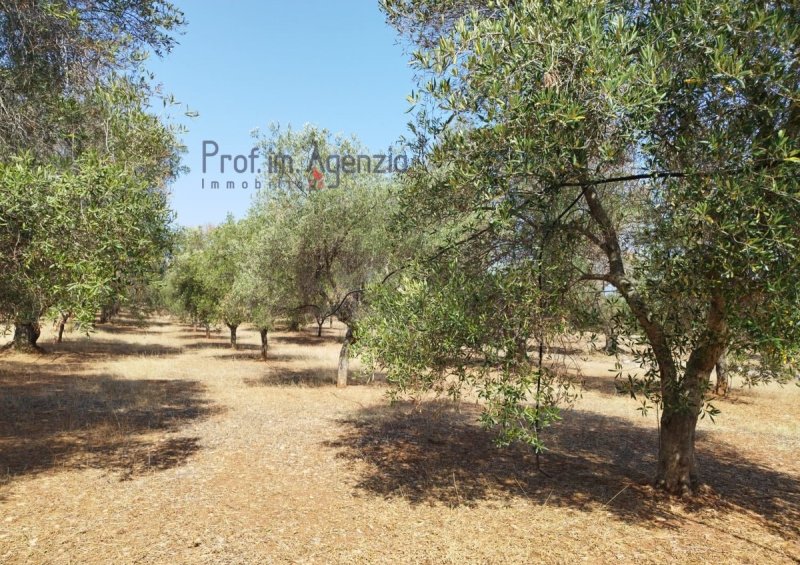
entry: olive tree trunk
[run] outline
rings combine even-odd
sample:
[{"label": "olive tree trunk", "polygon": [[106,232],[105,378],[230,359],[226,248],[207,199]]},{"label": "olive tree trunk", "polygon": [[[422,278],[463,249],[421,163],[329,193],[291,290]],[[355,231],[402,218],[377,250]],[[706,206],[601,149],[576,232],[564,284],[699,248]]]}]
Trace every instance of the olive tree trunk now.
[{"label": "olive tree trunk", "polygon": [[713,297],[707,319],[708,336],[702,343],[695,347],[688,358],[682,379],[662,379],[663,413],[661,419],[658,463],[656,484],[668,492],[683,495],[691,494],[699,482],[699,477],[695,455],[695,437],[697,422],[704,403],[704,397],[709,387],[711,373],[725,348],[723,337],[726,327],[724,316],[724,301],[719,297]]},{"label": "olive tree trunk", "polygon": [[678,411],[665,409],[661,418],[656,486],[674,494],[691,494],[699,479],[695,455],[695,432],[699,414],[694,410]]},{"label": "olive tree trunk", "polygon": [[268,345],[268,331],[265,327],[260,329],[261,347],[261,352],[262,360],[267,361]]},{"label": "olive tree trunk", "polygon": [[55,340],[56,343],[62,343],[65,326],[70,316],[70,312],[62,312],[59,317],[57,327],[57,334]]},{"label": "olive tree trunk", "polygon": [[343,344],[340,351],[337,378],[337,387],[342,388],[346,387],[348,382],[349,358],[349,348],[353,341],[353,335],[352,328],[348,325]]},{"label": "olive tree trunk", "polygon": [[724,350],[717,361],[715,369],[716,373],[716,378],[715,393],[720,396],[726,396],[730,387],[729,378],[727,356],[727,350]]},{"label": "olive tree trunk", "polygon": [[238,325],[230,324],[226,324],[230,331],[230,341],[232,349],[238,349],[237,338],[237,331]]},{"label": "olive tree trunk", "polygon": [[16,322],[13,340],[7,347],[21,351],[42,351],[37,342],[41,334],[41,329],[38,322]]},{"label": "olive tree trunk", "polygon": [[695,457],[695,430],[709,382],[711,372],[724,349],[727,330],[725,298],[717,292],[710,299],[703,340],[691,351],[681,379],[666,329],[653,315],[647,298],[639,293],[627,275],[620,240],[615,226],[607,212],[595,187],[587,183],[582,192],[592,218],[598,225],[602,246],[608,261],[608,272],[584,280],[598,280],[615,286],[630,308],[647,338],[658,366],[663,408],[660,424],[658,461],[655,480],[657,486],[672,494],[690,494],[699,481],[698,469]]}]

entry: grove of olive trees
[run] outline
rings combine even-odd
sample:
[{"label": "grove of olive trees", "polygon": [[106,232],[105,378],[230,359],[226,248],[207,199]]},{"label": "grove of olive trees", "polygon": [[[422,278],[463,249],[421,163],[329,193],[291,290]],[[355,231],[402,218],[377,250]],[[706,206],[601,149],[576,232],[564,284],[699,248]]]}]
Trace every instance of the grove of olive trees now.
[{"label": "grove of olive trees", "polygon": [[[744,540],[762,550],[775,539],[796,543],[800,513],[795,413],[786,408],[800,373],[800,2],[724,0],[380,0],[378,8],[411,65],[407,132],[391,132],[388,167],[377,167],[363,141],[316,126],[271,126],[253,134],[262,163],[248,205],[201,225],[178,225],[171,186],[187,169],[184,133],[146,60],[170,53],[187,24],[179,6],[162,0],[0,0],[0,326],[6,342],[0,350],[0,506],[10,514],[0,525],[0,561],[11,555],[2,544],[22,545],[19,562],[60,560],[54,546],[83,540],[82,510],[95,486],[106,495],[98,537],[134,535],[159,548],[179,548],[184,562],[241,561],[226,553],[231,537],[249,550],[262,542],[284,558],[287,540],[303,529],[303,561],[381,561],[385,554],[360,554],[363,531],[396,524],[409,562],[457,561],[463,546],[477,562],[504,561],[478,552],[479,543],[426,538],[434,554],[406,542],[444,515],[440,532],[496,542],[517,527],[515,497],[559,518],[546,535],[573,527],[564,507],[587,513],[584,529],[618,518],[609,539],[643,520],[649,544],[654,523],[671,531],[679,520],[742,540],[744,525],[717,520],[716,512],[765,526],[769,540]],[[15,525],[64,472],[80,491],[55,500],[74,515],[51,519],[70,534]],[[718,496],[709,514],[668,512],[663,500],[697,500]],[[723,427],[724,443],[703,428],[727,409],[750,419]],[[641,426],[611,410],[612,404],[653,418]],[[159,528],[145,536],[130,524],[147,515]],[[313,93],[326,106],[342,102],[328,86]],[[359,90],[373,79],[365,70],[348,67]],[[212,84],[221,72],[205,50],[203,66]],[[767,388],[763,398],[735,392],[734,384]],[[105,560],[149,561],[125,548]],[[270,95],[295,88],[291,80],[269,82]],[[249,5],[267,30],[273,10]],[[206,19],[228,21],[219,7],[204,7]],[[717,480],[729,489],[711,494],[700,486]],[[236,191],[203,192],[215,204]],[[55,321],[51,345],[43,347],[47,321]],[[16,479],[25,474],[38,476],[16,491]],[[334,528],[324,511],[344,515]],[[781,411],[774,431],[764,418]],[[135,502],[113,505],[120,492]],[[595,400],[575,410],[584,393]],[[740,490],[739,473],[753,480]]]}]

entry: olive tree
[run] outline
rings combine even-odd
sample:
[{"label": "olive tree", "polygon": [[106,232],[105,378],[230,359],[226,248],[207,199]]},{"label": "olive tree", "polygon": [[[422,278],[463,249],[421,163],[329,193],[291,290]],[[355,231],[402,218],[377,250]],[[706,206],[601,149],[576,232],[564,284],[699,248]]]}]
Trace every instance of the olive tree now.
[{"label": "olive tree", "polygon": [[395,256],[388,233],[388,224],[394,203],[392,178],[370,169],[342,166],[366,151],[355,138],[334,137],[323,129],[307,126],[299,132],[273,127],[269,136],[261,141],[267,155],[282,157],[279,165],[267,166],[267,190],[252,212],[264,227],[254,241],[265,276],[272,278],[271,288],[281,288],[284,312],[311,311],[317,323],[319,337],[325,320],[335,316],[347,326],[340,359],[338,386],[346,386],[348,352],[356,334],[355,328],[362,292],[366,284],[387,274]]},{"label": "olive tree", "polygon": [[[3,278],[0,290],[0,314],[3,320],[15,326],[14,344],[20,347],[35,346],[38,338],[38,320],[49,308],[57,305],[62,311],[71,311],[83,324],[91,324],[97,309],[120,288],[121,281],[151,267],[161,254],[169,236],[168,224],[170,213],[163,193],[154,191],[124,167],[88,155],[77,162],[74,170],[66,173],[47,167],[36,167],[24,159],[0,166],[0,183],[3,187],[0,198],[0,238],[10,245],[11,254],[3,257]],[[53,237],[53,223],[66,231],[65,237]]]},{"label": "olive tree", "polygon": [[37,162],[29,152],[2,164],[2,205],[0,209],[0,243],[4,276],[0,283],[0,319],[16,326],[14,344],[19,346],[35,345],[38,338],[38,321],[49,309],[74,315],[80,325],[91,325],[96,311],[109,302],[123,300],[128,288],[157,272],[170,241],[172,215],[165,186],[178,172],[178,147],[174,131],[143,109],[145,92],[136,85],[120,80],[107,86],[99,87],[83,103],[103,121],[103,144],[97,143],[98,135],[87,131],[84,147],[78,155]]},{"label": "olive tree", "polygon": [[203,228],[182,229],[177,236],[175,249],[169,262],[165,277],[167,303],[170,311],[179,316],[188,318],[192,324],[204,327],[207,339],[210,337],[211,326],[218,317],[219,305],[222,297],[208,276],[208,266],[207,257],[204,253],[208,245],[208,230]]},{"label": "olive tree", "polygon": [[78,153],[85,139],[82,133],[93,117],[82,109],[81,101],[114,74],[140,73],[139,63],[148,50],[160,55],[169,52],[175,44],[174,34],[184,23],[183,14],[169,2],[158,0],[47,0],[36,2],[1,0],[0,5],[0,155],[6,156],[28,151],[37,159],[50,159],[55,154]]},{"label": "olive tree", "polygon": [[235,291],[237,279],[241,272],[241,254],[244,247],[240,226],[232,216],[228,216],[222,224],[213,228],[207,235],[207,242],[202,251],[202,275],[205,279],[205,286],[218,298],[216,318],[229,328],[231,348],[237,349],[237,327],[248,318],[247,309],[239,293]]},{"label": "olive tree", "polygon": [[262,199],[249,210],[247,217],[240,222],[240,240],[242,251],[239,257],[239,268],[232,292],[237,302],[244,308],[246,320],[256,328],[260,337],[260,348],[262,360],[268,361],[268,336],[278,319],[296,312],[295,302],[296,296],[288,268],[287,250],[283,239],[288,232],[283,223],[286,219],[284,207],[275,200]]},{"label": "olive tree", "polygon": [[168,51],[174,42],[170,34],[181,24],[181,14],[168,3],[149,0],[126,2],[111,0],[89,3],[56,0],[44,2],[3,2],[0,6],[0,129],[2,204],[0,210],[0,254],[4,275],[0,283],[0,319],[15,326],[14,346],[35,348],[39,333],[38,319],[48,310],[75,316],[80,325],[91,324],[96,310],[125,298],[126,289],[152,272],[160,262],[169,239],[171,217],[165,187],[178,171],[178,146],[173,130],[147,110],[152,93],[147,82],[138,80],[142,50]]},{"label": "olive tree", "polygon": [[[434,119],[425,134],[430,142],[424,159],[409,176],[400,199],[408,227],[438,233],[448,252],[422,258],[427,270],[398,285],[382,311],[393,313],[414,285],[435,285],[420,294],[414,327],[424,327],[438,310],[425,308],[424,296],[439,296],[438,285],[452,283],[454,262],[487,257],[482,272],[503,276],[533,260],[528,285],[546,297],[556,287],[568,306],[570,293],[589,283],[614,287],[629,311],[626,336],[637,343],[645,370],[641,389],[661,408],[656,484],[672,493],[690,493],[700,480],[694,448],[696,422],[706,409],[710,374],[725,348],[759,354],[750,379],[785,378],[796,366],[798,346],[798,256],[800,203],[798,181],[798,46],[797,7],[791,4],[742,2],[496,1],[473,11],[460,2],[444,4],[461,12],[431,29],[431,14],[443,5],[418,0],[384,0],[389,18],[420,43],[412,58],[421,78],[418,99]],[[394,353],[413,333],[396,334],[375,323],[372,354],[388,363],[391,378],[403,385],[414,384],[444,349],[468,351],[489,322],[477,318],[474,331],[463,333],[409,364]],[[513,427],[530,401],[547,408],[521,375],[507,394],[516,408],[486,421]],[[497,388],[493,378],[475,383],[485,395]],[[536,445],[535,430],[520,437]],[[461,354],[450,362],[466,367]]]}]

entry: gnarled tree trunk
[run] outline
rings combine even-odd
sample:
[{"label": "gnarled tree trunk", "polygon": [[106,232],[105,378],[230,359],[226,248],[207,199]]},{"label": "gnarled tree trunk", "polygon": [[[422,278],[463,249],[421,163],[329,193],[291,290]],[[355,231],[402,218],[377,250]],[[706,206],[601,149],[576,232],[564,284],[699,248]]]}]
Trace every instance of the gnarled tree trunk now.
[{"label": "gnarled tree trunk", "polygon": [[661,419],[659,446],[659,456],[656,480],[656,484],[668,492],[682,495],[691,494],[699,483],[699,478],[695,456],[695,435],[697,422],[703,406],[705,393],[708,389],[711,372],[725,348],[724,335],[727,328],[724,316],[725,302],[719,295],[712,298],[706,323],[707,329],[707,338],[692,351],[687,361],[682,379],[662,380],[662,393],[664,409]]},{"label": "gnarled tree trunk", "polygon": [[353,334],[352,329],[349,325],[347,329],[342,347],[340,351],[337,378],[337,388],[343,388],[347,386],[349,365],[349,348],[353,341]]},{"label": "gnarled tree trunk", "polygon": [[268,344],[268,331],[265,327],[260,329],[261,347],[261,355],[263,360],[267,362]]},{"label": "gnarled tree trunk", "polygon": [[13,340],[7,347],[21,351],[42,351],[37,342],[41,334],[41,329],[38,322],[16,322]]},{"label": "gnarled tree trunk", "polygon": [[232,349],[238,349],[237,338],[237,331],[238,325],[226,324],[230,331],[230,341]]},{"label": "gnarled tree trunk", "polygon": [[695,456],[695,432],[699,413],[694,408],[681,411],[665,410],[661,418],[657,474],[656,479],[657,486],[673,494],[690,494],[698,482],[698,474]]}]

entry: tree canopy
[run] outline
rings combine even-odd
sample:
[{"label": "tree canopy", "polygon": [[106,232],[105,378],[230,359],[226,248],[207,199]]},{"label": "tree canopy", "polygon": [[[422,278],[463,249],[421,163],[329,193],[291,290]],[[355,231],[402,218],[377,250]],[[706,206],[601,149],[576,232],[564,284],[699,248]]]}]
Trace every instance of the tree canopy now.
[{"label": "tree canopy", "polygon": [[45,2],[3,2],[0,6],[0,193],[0,260],[4,275],[0,285],[0,321],[16,326],[16,345],[36,345],[39,318],[49,309],[73,313],[81,324],[91,324],[97,309],[124,296],[134,283],[140,283],[160,269],[170,238],[172,215],[168,205],[167,184],[180,172],[179,149],[175,129],[149,108],[153,89],[141,65],[145,50],[168,51],[174,43],[173,35],[183,18],[169,2],[104,0],[90,3],[52,0]]},{"label": "tree canopy", "polygon": [[[454,384],[451,374],[464,375],[486,396],[501,390],[501,412],[487,408],[486,423],[500,425],[504,436],[540,445],[538,425],[552,418],[552,387],[540,388],[546,368],[513,361],[514,344],[495,338],[520,332],[519,316],[482,318],[480,304],[489,295],[502,312],[506,302],[522,310],[540,330],[520,333],[548,345],[562,330],[560,312],[591,284],[615,289],[630,311],[627,337],[642,347],[647,396],[662,407],[657,482],[670,492],[690,492],[699,478],[694,452],[694,429],[706,405],[709,375],[726,346],[758,354],[757,378],[783,378],[797,369],[798,319],[798,197],[798,46],[797,7],[787,3],[711,2],[491,2],[471,7],[462,2],[384,1],[389,20],[419,45],[412,58],[421,78],[416,100],[424,108],[426,156],[407,176],[400,198],[407,229],[437,233],[441,250],[420,256],[421,269],[407,273],[373,313],[371,355],[384,363],[401,389]],[[411,343],[432,328],[451,339],[432,339],[410,356]],[[496,372],[468,370],[471,357],[483,358]]]},{"label": "tree canopy", "polygon": [[183,24],[183,14],[170,3],[159,0],[100,0],[89,2],[73,0],[49,0],[38,2],[3,0],[0,4],[0,153],[5,154],[28,150],[39,156],[45,157],[74,145],[87,118],[82,99],[99,86],[113,81],[114,76],[137,70],[148,50],[161,55],[171,50],[175,43],[174,34]]}]

